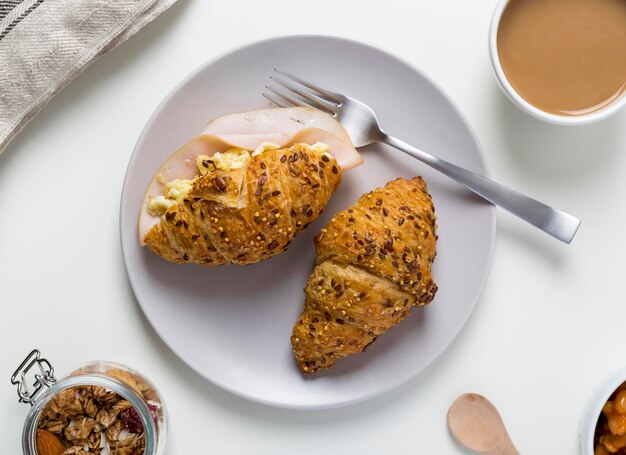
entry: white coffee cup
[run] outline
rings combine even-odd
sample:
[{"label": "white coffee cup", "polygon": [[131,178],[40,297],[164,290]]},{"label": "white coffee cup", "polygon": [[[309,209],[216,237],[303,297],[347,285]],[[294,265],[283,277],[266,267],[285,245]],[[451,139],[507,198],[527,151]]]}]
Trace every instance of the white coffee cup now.
[{"label": "white coffee cup", "polygon": [[489,46],[491,61],[500,86],[509,99],[521,109],[534,117],[547,122],[560,125],[583,125],[593,123],[607,118],[613,115],[626,106],[626,94],[622,94],[622,96],[602,109],[587,114],[576,116],[562,116],[546,112],[539,109],[529,103],[518,94],[509,82],[502,68],[498,52],[497,41],[498,30],[501,18],[506,7],[510,0],[500,0],[494,12],[490,26],[489,39]]}]

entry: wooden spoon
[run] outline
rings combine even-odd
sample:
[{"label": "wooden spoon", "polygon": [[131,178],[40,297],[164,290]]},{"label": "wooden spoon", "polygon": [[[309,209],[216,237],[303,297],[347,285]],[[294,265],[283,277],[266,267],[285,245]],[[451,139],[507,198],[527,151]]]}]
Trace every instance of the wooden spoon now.
[{"label": "wooden spoon", "polygon": [[449,430],[456,440],[469,449],[476,452],[487,455],[519,455],[505,428],[504,423],[499,413],[492,403],[482,395],[470,393],[459,396],[449,408],[447,419]]}]

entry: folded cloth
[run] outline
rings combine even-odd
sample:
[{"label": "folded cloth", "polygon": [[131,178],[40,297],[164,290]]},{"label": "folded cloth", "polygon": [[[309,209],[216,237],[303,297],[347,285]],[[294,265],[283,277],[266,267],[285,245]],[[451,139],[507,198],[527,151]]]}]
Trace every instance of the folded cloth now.
[{"label": "folded cloth", "polygon": [[177,0],[0,0],[0,153],[11,140],[45,105],[49,100],[93,61],[131,36],[173,4]]}]

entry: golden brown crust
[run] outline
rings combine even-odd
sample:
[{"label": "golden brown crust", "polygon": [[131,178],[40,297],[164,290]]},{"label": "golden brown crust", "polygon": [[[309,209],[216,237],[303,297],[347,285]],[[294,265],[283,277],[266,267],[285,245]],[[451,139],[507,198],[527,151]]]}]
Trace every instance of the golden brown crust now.
[{"label": "golden brown crust", "polygon": [[384,187],[363,195],[353,207],[337,214],[315,239],[317,263],[305,288],[305,308],[295,325],[291,339],[297,361],[302,371],[308,373],[331,367],[338,358],[362,351],[380,335],[409,315],[411,306],[422,306],[432,301],[437,289],[431,274],[431,266],[436,254],[436,243],[434,207],[423,178],[419,177],[411,180],[399,179],[390,182]]},{"label": "golden brown crust", "polygon": [[189,262],[207,265],[217,265],[230,263],[251,264],[278,254],[286,249],[295,236],[319,216],[330,197],[339,185],[341,178],[341,170],[334,158],[314,152],[305,144],[296,144],[287,149],[268,150],[247,160],[243,168],[227,170],[217,169],[195,180],[192,188],[183,201],[170,207],[158,224],[153,227],[145,237],[146,246],[165,259],[175,262]]}]

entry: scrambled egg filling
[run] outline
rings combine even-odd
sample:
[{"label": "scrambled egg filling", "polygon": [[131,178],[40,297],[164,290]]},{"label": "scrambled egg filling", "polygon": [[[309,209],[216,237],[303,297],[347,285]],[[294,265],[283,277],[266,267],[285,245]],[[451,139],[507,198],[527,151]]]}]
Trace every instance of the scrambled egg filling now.
[{"label": "scrambled egg filling", "polygon": [[277,149],[280,147],[278,145],[273,143],[267,142],[263,142],[258,146],[252,154],[251,156],[254,157],[261,154],[262,153],[267,150],[272,150]]},{"label": "scrambled egg filling", "polygon": [[191,189],[193,185],[193,180],[176,179],[166,184],[164,190],[164,196],[157,196],[150,200],[147,208],[150,215],[157,216],[161,216],[174,204],[182,200]]},{"label": "scrambled egg filling", "polygon": [[312,151],[319,154],[328,154],[329,150],[329,148],[327,144],[319,142],[317,142],[309,147],[311,151]]},{"label": "scrambled egg filling", "polygon": [[223,152],[216,152],[213,156],[203,155],[199,155],[196,159],[196,164],[201,175],[205,175],[210,172],[216,169],[229,170],[243,168],[246,162],[250,157],[250,153],[246,150],[238,148],[233,148]]},{"label": "scrambled egg filling", "polygon": [[167,199],[163,196],[156,196],[149,201],[147,208],[149,214],[153,216],[162,216],[170,207],[177,202],[172,200]]},{"label": "scrambled egg filling", "polygon": [[[247,161],[251,157],[257,156],[268,150],[278,149],[279,145],[269,142],[264,142],[258,146],[252,154],[246,150],[238,148],[233,148],[226,151],[216,153],[212,156],[204,155],[198,155],[195,162],[201,177],[217,169],[227,170],[240,169],[244,167]],[[163,216],[171,206],[183,200],[186,195],[192,188],[195,180],[176,179],[165,184],[164,195],[153,197],[149,202],[147,208],[150,215],[155,216]],[[310,150],[319,155],[326,155],[331,158],[328,145],[318,142],[310,146]]]},{"label": "scrambled egg filling", "polygon": [[176,180],[170,182],[165,185],[164,193],[166,198],[178,202],[182,200],[185,196],[191,189],[193,185],[193,180],[176,179]]}]

